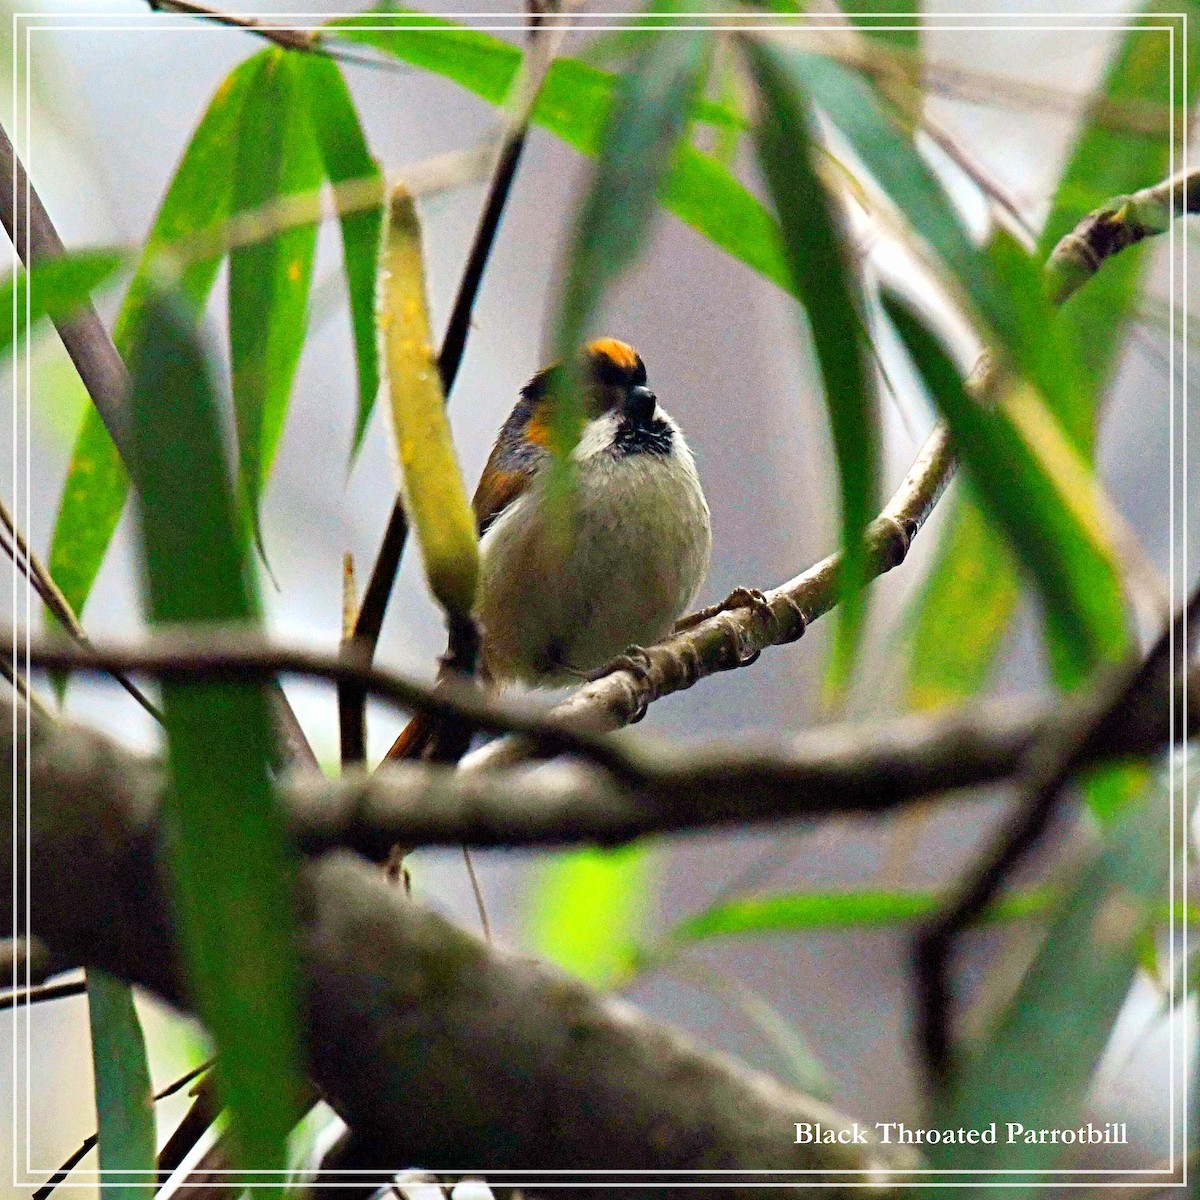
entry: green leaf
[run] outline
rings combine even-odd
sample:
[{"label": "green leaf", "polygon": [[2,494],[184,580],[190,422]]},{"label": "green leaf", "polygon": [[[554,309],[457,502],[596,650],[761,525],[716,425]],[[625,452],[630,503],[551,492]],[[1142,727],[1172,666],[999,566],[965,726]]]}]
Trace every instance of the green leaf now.
[{"label": "green leaf", "polygon": [[755,137],[758,159],[783,228],[785,252],[797,292],[803,299],[823,380],[840,477],[843,562],[840,617],[831,674],[834,693],[840,696],[848,681],[859,643],[866,604],[867,561],[864,533],[879,507],[879,441],[874,376],[868,363],[864,324],[864,302],[840,214],[820,180],[812,160],[811,110],[778,51],[772,45],[751,41],[745,47],[762,103]]},{"label": "green leaf", "polygon": [[[381,384],[375,310],[375,294],[382,233],[383,208],[345,214],[340,217],[345,272],[350,302],[358,378],[358,408],[351,458],[358,454]],[[302,73],[301,85],[307,96],[309,116],[321,152],[326,176],[334,186],[352,180],[383,177],[378,163],[371,156],[354,104],[339,67],[332,59],[311,55],[296,60]]]},{"label": "green leaf", "polygon": [[783,49],[778,52],[781,63],[839,129],[868,170],[904,214],[915,233],[936,253],[966,296],[995,349],[1008,357],[1019,372],[1035,386],[1055,414],[1067,411],[1086,394],[1086,382],[1070,349],[1057,334],[1033,266],[1022,269],[1016,244],[1001,264],[974,243],[955,208],[905,130],[865,81],[831,59],[810,53]]},{"label": "green leaf", "polygon": [[100,971],[88,969],[86,978],[96,1100],[99,1167],[108,1176],[101,1181],[102,1200],[144,1200],[156,1191],[156,1123],[144,1035],[130,986]]},{"label": "green leaf", "polygon": [[[779,229],[769,211],[717,159],[687,145],[680,145],[671,168],[659,191],[660,203],[727,253],[787,291],[792,281],[783,258]],[[350,17],[336,24],[339,35],[371,45],[416,66],[443,75],[491,103],[502,104],[521,61],[522,51],[488,34],[465,29],[441,18],[405,15],[404,23],[418,22],[418,29],[354,29]],[[616,77],[572,59],[557,59],[546,76],[531,119],[581,153],[590,156],[597,154],[616,85]],[[690,115],[741,129],[746,125],[740,115],[696,99]],[[429,36],[428,29],[440,30],[436,37]]]},{"label": "green leaf", "polygon": [[1006,543],[969,495],[956,495],[933,562],[911,614],[907,692],[908,707],[925,711],[955,702],[980,690],[985,684],[1020,597],[1016,568]]},{"label": "green leaf", "polygon": [[[1059,909],[1042,945],[1013,998],[982,1039],[965,1058],[950,1095],[933,1114],[931,1126],[983,1128],[995,1119],[1001,1132],[996,1145],[928,1146],[929,1166],[960,1169],[1042,1170],[1057,1166],[1065,1151],[1061,1145],[1005,1141],[1009,1121],[1031,1128],[1069,1128],[1078,1124],[1093,1074],[1135,976],[1144,939],[1158,917],[1166,888],[1171,840],[1171,806],[1165,785],[1154,786],[1148,798],[1110,831],[1103,854],[1083,874]],[[1033,1194],[1034,1182],[1007,1184],[1009,1195]],[[933,1188],[926,1195],[950,1195],[949,1191]]]},{"label": "green leaf", "polygon": [[109,283],[126,262],[126,256],[120,250],[86,250],[65,254],[59,258],[36,260],[30,273],[21,270],[0,282],[0,313],[14,316],[11,321],[0,321],[0,354],[6,354],[24,339],[30,326],[46,315],[55,321],[68,317],[89,299],[92,292]]},{"label": "green leaf", "polygon": [[[297,960],[291,915],[293,864],[273,797],[270,772],[273,731],[267,699],[262,689],[233,683],[163,685],[171,783],[165,808],[174,889],[190,986],[201,1016],[216,1041],[221,1063],[219,1083],[231,1112],[240,1166],[257,1169],[284,1169],[287,1133],[299,1115]],[[141,313],[138,341],[131,349],[134,476],[138,487],[147,616],[153,624],[256,622],[259,615],[243,521],[236,512],[223,451],[220,423],[208,362],[193,320],[172,297],[149,296]]]},{"label": "green leaf", "polygon": [[[689,107],[703,80],[712,41],[704,29],[682,29],[648,35],[632,69],[619,82],[590,184],[579,207],[564,272],[564,282],[554,341],[558,358],[572,360],[611,285],[640,256],[656,206],[656,195],[685,129]],[[553,412],[553,440],[563,483],[568,461],[583,425],[583,403],[577,386],[565,388]]]},{"label": "green leaf", "polygon": [[[257,69],[258,55],[235,69],[218,89],[191,138],[157,214],[114,328],[114,342],[124,356],[137,335],[138,321],[149,292],[153,265],[163,249],[183,237],[217,227],[228,214],[232,180],[231,146],[233,142],[248,81]],[[119,520],[128,494],[128,478],[120,457],[94,407],[87,407],[69,465],[50,550],[49,569],[73,610],[81,615]],[[214,283],[220,261],[214,259],[191,264],[182,276],[182,286],[193,301],[201,305]]]},{"label": "green leaf", "polygon": [[[919,0],[850,0],[841,7],[853,23],[864,30],[868,35],[896,48],[911,53],[917,52],[920,47],[920,14],[921,6]],[[908,24],[908,28],[888,28]]]},{"label": "green leaf", "polygon": [[[729,936],[891,925],[924,919],[936,912],[945,899],[933,892],[879,891],[857,891],[841,893],[789,893],[743,896],[704,911],[676,925],[665,936],[670,943],[681,944]],[[1034,889],[1001,898],[986,912],[984,920],[989,923],[1024,919],[1045,913],[1054,894],[1046,889]]]},{"label": "green leaf", "polygon": [[949,425],[955,447],[978,497],[992,520],[1001,528],[1039,591],[1047,624],[1057,629],[1080,670],[1119,656],[1126,648],[1125,620],[1116,565],[1102,532],[1094,500],[1094,484],[1081,460],[1072,457],[1069,442],[1029,386],[998,371],[995,375],[1003,403],[983,405],[966,394],[960,374],[942,347],[900,300],[885,294],[883,303],[935,403]]},{"label": "green leaf", "polygon": [[[969,514],[969,502],[960,506],[939,547],[935,568],[919,597],[909,678],[912,697],[949,703],[980,688],[998,653],[1015,608],[1019,587],[998,533],[986,526],[978,514]],[[1082,125],[1056,193],[1050,215],[1039,242],[1039,256],[1044,259],[1059,239],[1089,212],[1116,197],[1155,182],[1170,171],[1168,138],[1115,129],[1104,118],[1106,105],[1119,100],[1169,105],[1170,34],[1162,31],[1136,27],[1122,36],[1094,103]],[[1088,401],[1055,410],[1068,436],[1090,457],[1096,427],[1094,402],[1110,381],[1125,326],[1139,292],[1146,265],[1146,246],[1124,249],[1063,307],[1058,324],[1063,338],[1075,348],[1090,389],[1080,394]],[[1189,72],[1185,94],[1182,70],[1175,70],[1177,110],[1192,99],[1200,72]],[[1156,25],[1170,25],[1171,4],[1158,0],[1144,9]],[[1188,22],[1189,62],[1200,58],[1200,19]],[[945,589],[966,578],[973,581],[968,593]],[[1176,19],[1178,54],[1185,50]],[[948,630],[958,630],[956,638],[944,637]]]},{"label": "green leaf", "polygon": [[[315,223],[289,228],[268,239],[235,248],[229,256],[229,332],[234,406],[238,435],[240,483],[245,490],[256,531],[260,501],[281,435],[294,376],[305,338],[316,231]],[[238,130],[232,206],[234,211],[250,211],[291,194],[319,189],[322,169],[302,87],[304,68],[295,55],[274,48],[262,55],[248,89]]]},{"label": "green leaf", "polygon": [[651,851],[640,844],[613,851],[584,851],[552,856],[540,867],[537,882],[531,895],[527,928],[528,943],[537,954],[591,983],[602,986],[615,978],[627,964],[626,947],[637,938],[653,895],[654,861]]}]

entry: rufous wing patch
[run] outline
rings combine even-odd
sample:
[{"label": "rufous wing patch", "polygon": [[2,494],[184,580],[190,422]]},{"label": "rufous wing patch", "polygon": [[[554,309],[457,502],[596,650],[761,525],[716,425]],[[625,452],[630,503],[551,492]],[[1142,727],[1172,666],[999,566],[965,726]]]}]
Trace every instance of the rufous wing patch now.
[{"label": "rufous wing patch", "polygon": [[529,475],[523,471],[506,471],[498,469],[489,461],[474,495],[473,506],[477,521],[479,533],[481,537],[506,508],[522,494],[529,482]]},{"label": "rufous wing patch", "polygon": [[551,438],[550,405],[542,401],[536,408],[526,424],[524,434],[527,441],[543,448],[549,448]]}]

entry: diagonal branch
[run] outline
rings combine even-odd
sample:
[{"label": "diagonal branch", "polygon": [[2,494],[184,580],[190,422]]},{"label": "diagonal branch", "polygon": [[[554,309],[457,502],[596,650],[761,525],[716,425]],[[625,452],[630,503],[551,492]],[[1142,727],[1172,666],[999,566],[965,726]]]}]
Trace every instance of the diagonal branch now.
[{"label": "diagonal branch", "polygon": [[[692,615],[668,639],[646,649],[641,664],[620,667],[584,686],[550,711],[565,727],[592,731],[612,730],[639,718],[653,700],[690,687],[709,675],[750,665],[768,647],[798,640],[810,623],[831,610],[838,602],[841,554],[836,552],[785,584],[764,594],[739,589],[725,603]],[[867,530],[867,579],[874,578],[900,564],[953,474],[954,462],[945,428],[939,425],[931,434],[894,497]],[[481,769],[519,761],[528,755],[527,747],[510,739],[490,744],[464,760],[464,768]]]},{"label": "diagonal branch", "polygon": [[[663,696],[692,686],[707,675],[752,663],[763,649],[798,639],[810,622],[829,611],[838,601],[840,554],[835,554],[764,596],[740,588],[722,604],[688,617],[672,636],[648,650],[639,665],[618,664],[601,678],[581,688],[552,710],[564,723],[579,729],[611,730],[641,718],[649,704]],[[1173,217],[1200,212],[1200,169],[1132,195],[1118,198],[1083,220],[1053,251],[1042,275],[1053,303],[1063,304],[1113,255],[1142,239],[1164,233]],[[945,426],[936,426],[901,485],[879,518],[868,529],[868,582],[900,563],[953,475],[955,464]],[[464,760],[464,767],[479,769],[517,762],[528,755],[522,743],[510,739],[493,743]],[[977,373],[991,370],[986,354],[976,368]]]}]

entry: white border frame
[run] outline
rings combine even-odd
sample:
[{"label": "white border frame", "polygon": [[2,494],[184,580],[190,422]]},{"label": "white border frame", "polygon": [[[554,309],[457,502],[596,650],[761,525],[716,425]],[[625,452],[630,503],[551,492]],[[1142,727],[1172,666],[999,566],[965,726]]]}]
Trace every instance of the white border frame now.
[{"label": "white border frame", "polygon": [[[1175,1000],[1175,939],[1180,932],[1184,960],[1188,949],[1186,849],[1189,843],[1188,756],[1171,743],[1170,797],[1169,966],[1170,975],[1168,1167],[1144,1169],[1089,1169],[1085,1168],[969,1169],[925,1168],[889,1171],[897,1186],[965,1188],[1034,1187],[1161,1188],[1188,1185],[1187,1135],[1191,1103],[1186,1038],[1182,1047],[1184,1106],[1182,1122],[1176,1123],[1176,1065],[1181,1060],[1176,1025],[1188,1021]],[[1186,334],[1188,310],[1186,251],[1177,279],[1176,223],[1172,222],[1168,231],[1170,369],[1169,374],[1169,588],[1172,613],[1178,595],[1185,594],[1188,581],[1187,510],[1187,398],[1188,342]],[[739,1187],[878,1187],[879,1171],[775,1170],[693,1171],[637,1170],[524,1171],[487,1169],[444,1173],[502,1179],[507,1186],[592,1188],[624,1186],[613,1177],[636,1176],[640,1187],[665,1188],[684,1186],[699,1188],[730,1186],[729,1176],[748,1177]],[[84,13],[75,10],[13,13],[13,146],[32,179],[30,67],[34,31],[161,32],[168,30],[231,33],[230,27],[166,11],[151,18],[135,13]],[[1176,111],[1175,32],[1180,28],[1183,45],[1183,92],[1186,97],[1188,12],[1145,14],[1138,19],[1102,13],[952,13],[922,12],[918,20],[921,30],[1050,32],[1055,31],[1127,32],[1133,29],[1168,32],[1170,39],[1170,111]],[[29,1166],[31,1145],[30,1044],[29,1000],[13,1005],[13,1187],[37,1187],[59,1169]],[[750,27],[784,30],[802,28],[822,32],[845,30],[845,21],[820,25],[828,16],[801,14],[790,18],[771,13],[742,13],[724,19],[702,12],[676,14],[680,18],[704,18],[701,24],[688,25],[677,19],[655,25],[615,13],[578,13],[572,20],[573,31],[675,29],[735,30]],[[525,12],[485,13],[466,11],[431,15],[465,22],[473,29],[499,32],[529,27]],[[247,16],[270,29],[275,21],[292,19],[278,28],[306,30],[321,28],[322,21],[352,14],[342,13],[226,12],[229,17]],[[140,1183],[146,1173],[133,1170],[76,1169],[56,1187],[94,1187],[117,1175],[124,1184]],[[13,448],[15,521],[22,528],[18,413],[21,377],[16,354],[13,358]],[[25,435],[24,517],[30,510],[31,339],[24,345]],[[33,604],[30,580],[22,578],[13,563],[13,611],[18,625],[30,633]],[[291,1174],[287,1171],[226,1170],[209,1173],[236,1177],[238,1187],[280,1186]],[[13,877],[14,939],[22,933],[17,927],[17,802],[19,782],[14,756],[13,777]],[[910,13],[874,13],[873,30],[906,30],[914,26]],[[1172,175],[1188,171],[1188,122],[1182,122],[1181,165],[1176,169],[1177,148],[1173,123],[1168,141]],[[19,1081],[24,1076],[25,1141],[24,1176],[18,1172]],[[1181,479],[1176,477],[1176,367],[1180,368]],[[1181,842],[1183,852],[1181,922],[1175,901],[1175,853]],[[20,30],[24,29],[24,125],[18,100]],[[357,28],[424,29],[433,34],[437,28],[395,20],[377,27],[358,21]],[[1176,764],[1181,775],[1182,835],[1176,836]],[[1181,287],[1184,336],[1176,346],[1176,290]],[[29,874],[31,866],[27,819],[25,854],[26,890],[23,908],[29,913]],[[954,1181],[943,1177],[959,1175],[1002,1175],[1007,1181]],[[29,672],[29,641],[25,641],[23,661],[13,645],[12,667]],[[1174,729],[1176,653],[1171,645],[1171,724]],[[658,1183],[645,1177],[665,1174],[684,1183]],[[14,962],[12,987],[29,986],[29,978],[20,979]],[[338,1171],[342,1175],[381,1176],[383,1171]],[[27,815],[31,784],[27,774],[22,788]],[[1181,528],[1177,528],[1176,501],[1178,487],[1183,512]],[[25,1027],[24,1059],[18,1034],[23,1015]],[[21,265],[15,246],[11,254],[14,272]],[[1095,1181],[1097,1176],[1119,1176],[1118,1181]],[[726,1177],[724,1182],[702,1182],[713,1175]],[[24,733],[28,744],[30,716],[26,713]],[[1181,1162],[1182,1179],[1174,1183],[1172,1178]],[[1184,693],[1182,717],[1186,728],[1187,697]],[[780,1182],[756,1182],[766,1177],[783,1177]],[[223,1180],[206,1186],[229,1186],[234,1180]],[[586,1176],[602,1176],[604,1181],[588,1183]],[[847,1181],[848,1176],[867,1176],[860,1182]],[[888,18],[899,18],[895,26],[881,23]],[[822,1176],[833,1181],[821,1182],[804,1176]],[[51,20],[52,24],[29,24],[25,21]],[[17,711],[14,707],[14,741],[17,734]],[[995,20],[1009,22],[998,26],[983,23]],[[25,137],[25,154],[21,153],[21,132]],[[547,1177],[563,1177],[562,1182],[548,1182]],[[1176,561],[1177,540],[1183,551]],[[113,25],[97,24],[106,20],[120,22]],[[84,23],[66,24],[56,18]],[[1064,20],[1081,24],[1052,24]],[[12,184],[16,201],[15,171]],[[1044,1180],[1028,1176],[1053,1176]]]}]

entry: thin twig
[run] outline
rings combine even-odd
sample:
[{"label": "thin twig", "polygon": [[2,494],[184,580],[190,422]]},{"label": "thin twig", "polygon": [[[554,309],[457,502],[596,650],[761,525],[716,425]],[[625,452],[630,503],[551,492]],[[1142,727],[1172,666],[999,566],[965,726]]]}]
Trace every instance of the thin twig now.
[{"label": "thin twig", "polygon": [[[82,646],[90,646],[90,640],[66,598],[36,553],[32,551],[4,502],[0,499],[0,545],[21,572],[30,582],[47,608],[73,639]],[[129,678],[118,672],[113,676],[129,695],[150,715],[161,724],[162,713]]]},{"label": "thin twig", "polygon": [[[337,692],[340,757],[343,771],[365,761],[366,739],[366,719],[365,704],[354,702],[357,691],[340,687]],[[348,553],[344,555],[343,574],[341,650],[345,653],[352,651],[355,625],[358,609],[357,589],[352,555]]]},{"label": "thin twig", "polygon": [[[71,1172],[98,1143],[98,1132],[87,1136],[79,1147],[66,1159],[45,1184],[33,1193],[33,1200],[47,1200],[57,1186],[65,1181]],[[152,1100],[156,1103],[175,1094],[203,1073],[211,1068],[215,1060],[210,1059],[189,1071],[154,1095]]]},{"label": "thin twig", "polygon": [[251,16],[228,14],[188,0],[145,0],[152,11],[192,16],[250,32],[283,48],[306,52],[320,50],[321,36],[319,30],[295,28],[265,23]]},{"label": "thin twig", "polygon": [[[1022,799],[1014,815],[1007,820],[941,912],[916,938],[913,966],[916,974],[919,1042],[932,1083],[940,1088],[948,1082],[952,1068],[952,1028],[954,991],[949,974],[958,939],[996,897],[1016,866],[1026,858],[1048,827],[1060,795],[1102,733],[1112,736],[1128,721],[1146,694],[1160,689],[1170,672],[1172,652],[1185,658],[1184,631],[1200,614],[1200,592],[1198,588],[1184,609],[1163,633],[1146,659],[1115,670],[1100,685],[1075,699],[1061,728],[1043,735],[1030,749],[1023,773]],[[1186,732],[1164,726],[1164,739],[1183,738]]]},{"label": "thin twig", "polygon": [[86,991],[86,983],[82,980],[57,983],[35,985],[28,988],[20,988],[0,993],[0,1011],[7,1010],[23,1003],[36,1003],[72,997],[82,994]]},{"label": "thin twig", "polygon": [[469,879],[480,920],[481,928],[485,942],[489,945],[493,944],[492,928],[483,893],[470,850],[467,845],[461,847],[465,868]]},{"label": "thin twig", "polygon": [[113,669],[152,676],[165,682],[260,682],[280,673],[321,677],[336,683],[356,685],[379,698],[410,711],[424,712],[441,719],[459,721],[486,732],[518,732],[530,738],[546,755],[573,754],[598,764],[621,778],[641,778],[642,767],[613,741],[563,727],[541,706],[482,696],[475,687],[449,680],[437,685],[420,682],[391,671],[363,664],[359,658],[271,644],[255,633],[239,629],[206,628],[203,632],[184,627],[153,633],[135,645],[94,644],[87,648],[34,640],[29,643],[29,662],[42,669],[109,673]]},{"label": "thin twig", "polygon": [[406,70],[406,65],[387,55],[370,53],[340,45],[330,45],[326,30],[269,23],[245,14],[229,14],[189,0],[145,0],[152,11],[196,17],[203,20],[241,30],[262,38],[284,49],[323,56],[344,64],[367,67],[400,73]]}]

